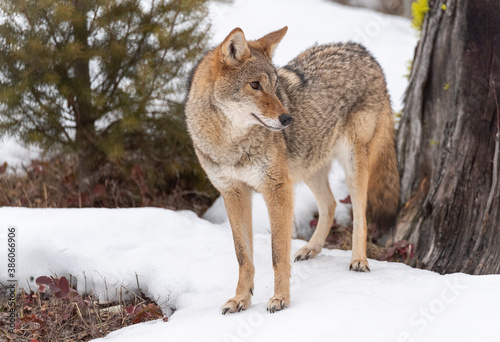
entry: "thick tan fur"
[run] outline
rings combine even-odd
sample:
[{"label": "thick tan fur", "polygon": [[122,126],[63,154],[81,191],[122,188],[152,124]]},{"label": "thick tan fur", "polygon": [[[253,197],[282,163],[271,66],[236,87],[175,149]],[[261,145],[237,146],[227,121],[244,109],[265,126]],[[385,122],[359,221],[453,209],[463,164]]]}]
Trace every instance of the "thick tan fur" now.
[{"label": "thick tan fur", "polygon": [[333,158],[339,159],[346,171],[346,178],[352,198],[354,219],[353,248],[350,268],[356,271],[370,271],[366,256],[367,206],[375,218],[388,222],[396,215],[399,196],[399,183],[394,146],[394,123],[384,77],[380,66],[362,46],[352,43],[316,46],[302,53],[283,68],[276,69],[271,62],[273,51],[287,31],[286,27],[255,41],[247,41],[241,28],[234,29],[219,46],[207,54],[197,67],[193,76],[185,110],[188,128],[201,164],[212,182],[222,194],[232,229],[236,254],[239,265],[239,277],[235,295],[222,308],[223,313],[240,311],[249,307],[254,285],[251,203],[252,191],[262,192],[267,205],[271,223],[272,259],[275,276],[274,296],[268,301],[268,311],[274,312],[287,307],[290,301],[290,249],[293,219],[293,184],[302,180],[310,187],[318,203],[320,217],[318,225],[310,241],[294,255],[296,261],[312,258],[320,252],[333,222],[336,204],[328,182],[328,175]]}]

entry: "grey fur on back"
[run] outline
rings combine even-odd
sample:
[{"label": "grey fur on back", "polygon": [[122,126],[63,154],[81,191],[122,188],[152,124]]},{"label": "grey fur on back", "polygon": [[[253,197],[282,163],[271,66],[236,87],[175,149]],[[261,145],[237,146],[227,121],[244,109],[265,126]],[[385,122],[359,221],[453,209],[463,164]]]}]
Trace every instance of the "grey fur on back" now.
[{"label": "grey fur on back", "polygon": [[362,46],[356,43],[348,42],[315,46],[303,52],[278,71],[279,83],[278,96],[294,118],[291,125],[283,132],[291,159],[302,160],[306,165],[322,159],[323,153],[328,153],[330,149],[325,147],[334,145],[342,134],[342,129],[351,118],[353,113],[361,111],[375,115],[379,115],[385,105],[390,104],[384,76],[381,67],[370,53]]}]

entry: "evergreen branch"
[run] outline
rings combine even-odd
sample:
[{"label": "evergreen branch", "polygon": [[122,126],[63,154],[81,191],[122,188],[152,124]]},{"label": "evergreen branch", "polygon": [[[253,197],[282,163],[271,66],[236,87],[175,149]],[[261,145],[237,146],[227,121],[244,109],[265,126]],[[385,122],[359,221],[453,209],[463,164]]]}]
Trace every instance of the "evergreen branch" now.
[{"label": "evergreen branch", "polygon": [[[132,67],[140,60],[140,53],[147,36],[144,32],[138,45],[132,57],[128,62],[126,66],[121,69],[122,72],[118,74],[114,82],[109,85],[113,87],[108,95],[107,93],[108,98],[112,98],[114,97],[119,86],[123,79],[130,69]],[[105,107],[102,114],[98,117],[101,117],[105,112],[109,111],[110,107]],[[103,89],[102,93],[106,94],[109,88]]]},{"label": "evergreen branch", "polygon": [[[52,115],[49,113],[63,113],[64,111],[59,104],[58,104],[49,97],[46,98],[53,103],[60,110],[54,109],[52,109],[46,106],[40,98],[40,92],[34,87],[32,87],[31,92],[32,95],[35,100],[40,107],[47,113],[47,117],[49,117]],[[72,140],[65,129],[64,128],[62,124],[59,120],[56,120],[52,122],[57,126],[59,132],[62,132],[64,136],[65,136],[67,140],[65,141],[69,142]],[[65,142],[62,139],[61,142]]]},{"label": "evergreen branch", "polygon": [[94,31],[94,25],[96,21],[97,17],[97,14],[99,7],[98,8],[97,6],[93,12],[94,14],[89,24],[89,33],[90,33]]},{"label": "evergreen branch", "polygon": [[48,16],[47,11],[42,11],[43,18],[44,18],[47,24],[48,32],[49,36],[53,39],[54,43],[54,44],[59,51],[61,50],[61,46],[57,39],[56,35],[55,34],[55,30],[51,23],[52,23],[52,21]]},{"label": "evergreen branch", "polygon": [[[83,188],[92,185],[87,182],[105,160],[118,160],[128,167],[139,160],[146,165],[157,167],[167,162],[163,156],[171,156],[179,166],[168,167],[170,173],[177,175],[180,169],[196,164],[181,119],[179,105],[171,102],[172,94],[183,87],[179,80],[184,74],[186,63],[191,63],[203,45],[206,33],[199,34],[200,23],[206,12],[205,0],[188,2],[153,0],[149,9],[143,9],[139,0],[123,1],[106,0],[88,1],[24,0],[20,3],[12,1],[8,15],[10,19],[0,25],[0,42],[9,42],[0,47],[1,99],[0,130],[18,134],[27,143],[37,142],[43,148],[73,149],[78,157],[79,186]],[[123,153],[130,159],[121,159]],[[95,60],[99,64],[93,69]],[[180,158],[177,153],[185,154]]]}]

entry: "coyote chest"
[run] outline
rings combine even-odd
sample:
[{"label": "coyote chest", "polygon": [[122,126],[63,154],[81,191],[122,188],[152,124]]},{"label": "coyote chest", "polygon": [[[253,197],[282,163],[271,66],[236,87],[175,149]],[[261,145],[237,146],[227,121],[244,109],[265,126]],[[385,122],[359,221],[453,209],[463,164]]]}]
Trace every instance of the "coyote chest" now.
[{"label": "coyote chest", "polygon": [[275,147],[276,133],[270,132],[261,127],[256,127],[243,135],[233,134],[229,132],[221,139],[199,139],[195,138],[195,147],[207,175],[218,190],[227,189],[238,183],[245,183],[256,191],[260,190],[272,165],[275,160]]},{"label": "coyote chest", "polygon": [[259,155],[257,156],[244,152],[239,157],[228,155],[223,155],[208,168],[205,168],[208,176],[217,188],[227,188],[236,182],[241,182],[247,184],[255,190],[259,189],[263,183],[269,164],[268,159],[264,156]]}]

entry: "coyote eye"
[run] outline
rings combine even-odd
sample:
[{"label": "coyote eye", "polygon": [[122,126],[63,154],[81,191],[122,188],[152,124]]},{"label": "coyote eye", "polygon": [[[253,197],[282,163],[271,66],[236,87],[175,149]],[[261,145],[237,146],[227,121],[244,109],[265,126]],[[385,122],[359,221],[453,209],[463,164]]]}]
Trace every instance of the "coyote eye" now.
[{"label": "coyote eye", "polygon": [[257,90],[261,90],[261,87],[259,82],[255,81],[256,82],[251,82],[250,84],[253,89]]}]

